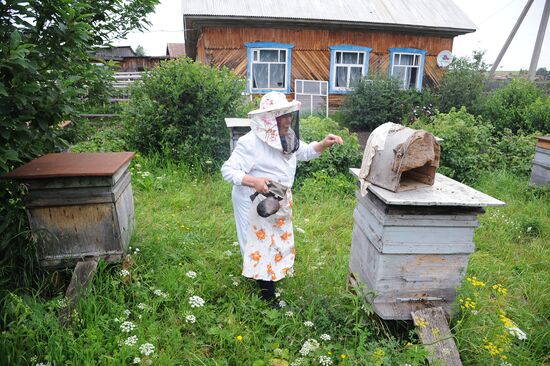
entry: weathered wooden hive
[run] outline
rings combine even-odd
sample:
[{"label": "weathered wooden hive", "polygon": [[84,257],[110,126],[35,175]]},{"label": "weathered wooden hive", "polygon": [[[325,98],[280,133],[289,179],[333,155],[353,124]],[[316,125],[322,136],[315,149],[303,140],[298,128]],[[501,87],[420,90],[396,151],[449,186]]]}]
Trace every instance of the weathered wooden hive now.
[{"label": "weathered wooden hive", "polygon": [[250,120],[247,118],[225,118],[226,125],[229,129],[230,133],[230,150],[233,151],[239,138],[244,135],[250,131]]},{"label": "weathered wooden hive", "polygon": [[134,153],[124,152],[122,153],[87,153],[77,154],[71,153],[49,154],[34,160],[7,174],[5,178],[18,180],[27,186],[28,192],[24,200],[31,229],[38,239],[37,253],[40,264],[45,268],[72,267],[79,261],[89,258],[102,258],[109,262],[119,261],[126,251],[133,227],[134,217],[134,203],[128,166]]},{"label": "weathered wooden hive", "polygon": [[367,181],[394,192],[415,189],[419,187],[433,184],[437,168],[439,167],[440,155],[440,146],[433,135],[425,131],[403,127],[395,131],[390,131],[385,140],[384,148],[376,151],[373,157],[369,172],[366,178]]},{"label": "weathered wooden hive", "polygon": [[537,142],[535,154],[532,165],[531,176],[530,181],[530,185],[545,186],[550,186],[550,136],[545,136],[543,137],[539,137]]},{"label": "weathered wooden hive", "polygon": [[[354,222],[349,266],[351,283],[365,286],[373,292],[367,294],[367,298],[373,305],[375,311],[382,319],[411,319],[411,312],[428,307],[441,306],[449,313],[456,294],[467,268],[469,255],[474,251],[473,234],[478,224],[477,215],[484,212],[483,207],[504,205],[504,203],[440,174],[435,174],[434,184],[411,190],[395,192],[373,185],[369,185],[367,195],[363,197],[357,190],[357,206],[354,212]],[[350,169],[355,178],[359,176],[359,169]]]}]

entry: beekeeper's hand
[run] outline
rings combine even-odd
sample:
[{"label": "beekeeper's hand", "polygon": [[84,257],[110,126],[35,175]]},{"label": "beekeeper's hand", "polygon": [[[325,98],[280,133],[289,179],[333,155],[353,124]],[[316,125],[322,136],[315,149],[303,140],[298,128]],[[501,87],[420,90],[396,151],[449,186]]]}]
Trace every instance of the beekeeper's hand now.
[{"label": "beekeeper's hand", "polygon": [[343,144],[343,140],[340,136],[332,134],[328,134],[321,142],[317,143],[317,145],[313,147],[317,152],[321,153],[335,144]]},{"label": "beekeeper's hand", "polygon": [[267,194],[269,191],[269,189],[267,185],[271,180],[271,179],[263,177],[256,177],[248,175],[245,175],[242,182],[244,186],[245,185],[256,189],[254,190],[263,194]]}]

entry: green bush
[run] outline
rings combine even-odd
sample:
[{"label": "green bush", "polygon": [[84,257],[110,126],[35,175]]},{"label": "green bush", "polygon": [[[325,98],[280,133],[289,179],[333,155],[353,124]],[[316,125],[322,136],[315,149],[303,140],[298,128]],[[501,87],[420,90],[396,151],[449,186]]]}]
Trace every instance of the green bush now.
[{"label": "green bush", "polygon": [[162,153],[178,160],[190,162],[221,161],[227,157],[229,152],[228,131],[224,122],[224,117],[234,117],[243,113],[243,106],[241,93],[244,89],[244,82],[238,78],[227,68],[218,69],[195,62],[187,57],[165,62],[145,75],[141,82],[131,88],[131,98],[123,114],[128,132],[128,141],[131,146],[144,153]]},{"label": "green bush", "polygon": [[389,121],[391,122],[400,123],[407,114],[412,111],[414,106],[421,104],[421,95],[415,90],[401,90],[396,80],[392,79],[381,79],[369,80],[363,79],[355,89],[346,99],[343,108],[342,118],[344,125],[354,130],[366,130],[371,131],[380,125]]},{"label": "green bush", "polygon": [[111,126],[103,129],[94,134],[87,139],[72,146],[70,149],[73,152],[119,152],[128,150],[125,138],[125,134],[122,128],[117,126]]},{"label": "green bush", "polygon": [[530,174],[533,157],[535,152],[536,134],[524,134],[520,132],[514,135],[510,129],[505,129],[502,133],[495,136],[490,147],[489,157],[491,169],[496,170],[506,170],[518,176],[527,176]]},{"label": "green bush", "polygon": [[533,117],[538,125],[542,124],[547,130],[550,120],[543,121],[537,120],[538,116],[544,117],[544,113],[538,113],[538,104],[531,110],[531,105],[535,103],[538,99],[542,97],[542,91],[532,82],[522,78],[518,78],[512,80],[509,84],[501,88],[492,91],[487,97],[482,108],[482,114],[484,118],[491,122],[498,131],[502,131],[506,128],[510,129],[514,133],[520,130],[527,132],[535,132],[536,127],[532,125],[532,121],[528,120],[527,116]]},{"label": "green bush", "polygon": [[430,121],[423,119],[417,121],[410,127],[426,130],[443,139],[441,143],[441,156],[439,172],[452,178],[470,183],[476,180],[480,173],[489,169],[490,165],[489,154],[491,147],[492,132],[493,128],[490,124],[485,123],[471,114],[470,115],[464,107],[459,110],[452,109],[448,114],[438,114]]},{"label": "green bush", "polygon": [[474,114],[478,112],[483,98],[483,93],[486,80],[485,74],[486,66],[482,60],[483,53],[474,53],[473,60],[466,58],[456,58],[450,66],[448,71],[444,74],[437,92],[437,98],[436,107],[440,112],[447,113],[454,107],[458,109],[463,106],[466,107],[467,111]]},{"label": "green bush", "polygon": [[523,116],[525,120],[527,125],[530,126],[532,131],[537,131],[543,134],[547,134],[550,133],[550,97],[542,97],[538,98],[524,110]]},{"label": "green bush", "polygon": [[327,175],[333,177],[339,174],[349,175],[348,168],[360,166],[362,156],[356,134],[350,134],[348,130],[339,126],[335,121],[329,118],[323,118],[313,116],[300,120],[300,137],[304,142],[320,141],[329,133],[340,135],[344,141],[344,145],[336,145],[326,151],[319,157],[309,162],[300,162],[298,166],[296,179],[299,184],[306,178],[313,177],[315,172],[323,172]]}]

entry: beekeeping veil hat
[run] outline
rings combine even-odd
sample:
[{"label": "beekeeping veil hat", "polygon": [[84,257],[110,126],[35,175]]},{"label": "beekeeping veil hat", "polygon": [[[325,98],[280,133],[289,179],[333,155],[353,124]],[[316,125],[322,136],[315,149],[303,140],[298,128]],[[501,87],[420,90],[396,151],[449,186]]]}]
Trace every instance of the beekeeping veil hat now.
[{"label": "beekeeping veil hat", "polygon": [[[251,121],[250,122],[251,128],[255,135],[270,146],[285,154],[289,155],[295,152],[299,146],[299,111],[301,103],[295,100],[289,102],[284,94],[280,92],[269,92],[262,97],[259,109],[247,113]],[[290,117],[290,126],[286,125],[288,121]],[[286,122],[283,122],[282,115]]]}]

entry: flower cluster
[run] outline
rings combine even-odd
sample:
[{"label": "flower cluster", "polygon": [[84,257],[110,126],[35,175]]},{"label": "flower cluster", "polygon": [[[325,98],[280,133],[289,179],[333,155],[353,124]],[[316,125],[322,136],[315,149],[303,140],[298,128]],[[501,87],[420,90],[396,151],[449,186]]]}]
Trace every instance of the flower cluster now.
[{"label": "flower cluster", "polygon": [[309,327],[313,327],[314,325],[314,323],[310,321],[306,321],[302,324],[304,324],[304,326]]},{"label": "flower cluster", "polygon": [[498,294],[502,295],[506,295],[507,293],[507,289],[500,284],[496,284],[492,286],[492,289],[496,290]]},{"label": "flower cluster", "polygon": [[140,351],[143,355],[148,356],[154,353],[155,349],[155,347],[153,344],[149,343],[143,343],[139,348]]},{"label": "flower cluster", "polygon": [[185,319],[187,323],[191,323],[192,324],[196,322],[196,317],[194,315],[190,314],[188,315],[187,315]]},{"label": "flower cluster", "polygon": [[331,340],[331,336],[327,334],[322,334],[320,337],[321,340],[325,341],[329,341]]},{"label": "flower cluster", "polygon": [[188,271],[186,274],[186,276],[192,279],[196,278],[197,274],[196,272],[192,271]]},{"label": "flower cluster", "polygon": [[313,339],[308,339],[302,346],[302,347],[299,352],[302,356],[306,356],[311,352],[316,351],[319,347],[319,343],[317,340]]},{"label": "flower cluster", "polygon": [[197,296],[191,296],[189,299],[189,304],[190,304],[192,308],[199,307],[203,307],[205,303],[205,302],[201,297]]},{"label": "flower cluster", "polygon": [[137,343],[138,339],[138,337],[134,335],[127,338],[124,342],[125,345],[129,346],[133,346]]},{"label": "flower cluster", "polygon": [[133,322],[129,321],[125,321],[120,325],[120,329],[124,332],[128,333],[135,329],[136,327],[136,326]]},{"label": "flower cluster", "polygon": [[470,297],[468,297],[464,300],[465,299],[461,299],[458,301],[462,304],[460,305],[463,310],[466,309],[471,309],[471,310],[475,309],[476,305],[476,301],[475,303]]},{"label": "flower cluster", "polygon": [[333,364],[333,362],[331,358],[327,356],[320,356],[319,359],[319,364],[323,365],[324,366],[328,366]]},{"label": "flower cluster", "polygon": [[168,296],[168,294],[159,289],[155,289],[153,292],[156,296],[164,298],[167,298]]},{"label": "flower cluster", "polygon": [[122,269],[121,271],[120,269],[119,275],[122,277],[126,277],[130,275],[130,272],[126,269]]},{"label": "flower cluster", "polygon": [[465,279],[475,287],[485,287],[486,285],[486,283],[479,280],[474,276],[472,277],[468,277]]}]

